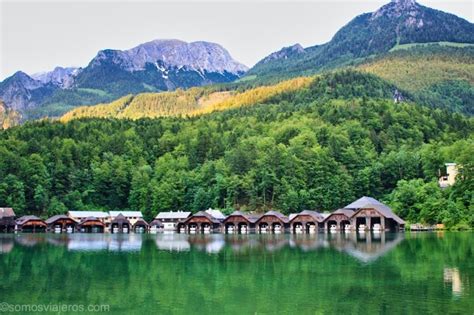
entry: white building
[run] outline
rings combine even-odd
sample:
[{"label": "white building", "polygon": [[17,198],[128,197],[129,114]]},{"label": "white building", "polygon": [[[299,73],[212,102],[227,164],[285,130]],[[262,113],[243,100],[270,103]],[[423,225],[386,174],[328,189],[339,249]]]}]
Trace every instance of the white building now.
[{"label": "white building", "polygon": [[447,163],[445,164],[446,168],[446,175],[440,177],[439,180],[439,184],[441,188],[446,188],[446,187],[454,185],[454,184],[456,180],[456,176],[458,175],[458,171],[457,164],[455,163]]},{"label": "white building", "polygon": [[159,221],[163,224],[163,227],[164,231],[175,231],[179,222],[183,222],[184,221],[190,216],[191,216],[191,212],[179,211],[175,211],[177,212],[170,211],[172,212],[162,212],[158,213],[155,219]]},{"label": "white building", "polygon": [[98,219],[104,223],[107,223],[109,218],[109,213],[101,211],[67,211],[67,216],[76,221],[79,222],[88,217],[94,217]]}]

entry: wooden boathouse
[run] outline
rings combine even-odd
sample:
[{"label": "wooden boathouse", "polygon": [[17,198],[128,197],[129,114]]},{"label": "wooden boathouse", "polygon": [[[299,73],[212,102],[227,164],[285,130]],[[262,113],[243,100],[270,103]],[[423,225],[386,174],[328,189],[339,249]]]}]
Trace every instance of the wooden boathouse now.
[{"label": "wooden boathouse", "polygon": [[290,220],[290,227],[292,233],[301,234],[305,233],[312,234],[317,233],[321,225],[323,224],[324,218],[318,211],[305,210],[293,216]]},{"label": "wooden boathouse", "polygon": [[224,228],[224,232],[230,234],[236,233],[241,234],[247,234],[255,231],[255,224],[257,220],[262,216],[260,215],[253,215],[241,212],[242,211],[234,211],[233,213],[226,217],[223,221]]},{"label": "wooden boathouse", "polygon": [[16,220],[16,222],[17,230],[23,232],[33,232],[31,233],[40,232],[45,232],[47,227],[47,225],[45,221],[33,215],[26,215],[28,216],[23,216]]},{"label": "wooden boathouse", "polygon": [[15,220],[15,214],[12,208],[0,208],[0,232],[10,232],[14,231],[16,223]]},{"label": "wooden boathouse", "polygon": [[274,233],[278,234],[280,233],[284,233],[289,226],[289,218],[279,212],[271,210],[262,215],[255,223],[256,225],[256,232],[262,234],[270,233]]},{"label": "wooden boathouse", "polygon": [[98,218],[94,217],[87,217],[80,222],[78,226],[79,231],[86,233],[104,233],[105,229],[105,223],[101,222],[103,221]]},{"label": "wooden boathouse", "polygon": [[50,231],[57,233],[67,232],[68,233],[72,233],[76,230],[77,226],[77,222],[72,219],[66,215],[56,215],[49,218],[45,221],[47,225],[47,230]]}]

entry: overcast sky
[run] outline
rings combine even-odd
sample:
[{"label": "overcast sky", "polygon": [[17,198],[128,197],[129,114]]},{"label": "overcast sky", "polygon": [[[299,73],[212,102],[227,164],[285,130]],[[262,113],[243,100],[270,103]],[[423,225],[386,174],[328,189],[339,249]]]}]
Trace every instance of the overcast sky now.
[{"label": "overcast sky", "polygon": [[[194,0],[161,1],[103,0],[99,1],[85,0],[80,1],[74,0],[49,1],[37,0],[0,0],[0,81],[21,69],[29,74],[52,69],[56,66],[86,66],[99,50],[108,48],[115,49],[127,49],[147,41],[162,38],[173,38],[189,41],[203,40],[219,43],[227,49],[235,59],[250,66],[270,53],[298,42],[305,47],[328,42],[335,32],[357,15],[374,11],[390,0],[307,0],[303,1],[233,0],[206,1]],[[474,0],[419,0],[421,4],[452,13],[473,22],[474,12]]]}]

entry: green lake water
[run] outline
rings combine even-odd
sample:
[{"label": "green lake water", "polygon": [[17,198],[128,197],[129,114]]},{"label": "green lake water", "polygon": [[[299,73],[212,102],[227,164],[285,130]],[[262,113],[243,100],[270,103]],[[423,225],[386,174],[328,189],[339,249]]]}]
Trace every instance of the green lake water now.
[{"label": "green lake water", "polygon": [[0,234],[0,306],[39,305],[108,305],[109,311],[95,313],[128,314],[419,314],[474,314],[474,233],[447,233],[404,233],[360,236],[355,234],[281,235],[251,235],[245,236],[209,235],[132,235],[84,234],[64,235],[42,234]]}]

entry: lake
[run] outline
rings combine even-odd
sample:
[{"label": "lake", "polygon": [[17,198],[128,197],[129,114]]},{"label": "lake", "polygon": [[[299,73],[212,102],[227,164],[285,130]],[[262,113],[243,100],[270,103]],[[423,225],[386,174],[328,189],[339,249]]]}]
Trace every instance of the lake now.
[{"label": "lake", "polygon": [[192,235],[173,234],[141,235],[80,234],[66,235],[42,234],[0,234],[0,307],[14,307],[19,312],[19,306],[70,307],[64,313],[79,313],[76,307],[108,306],[95,313],[132,314],[335,314],[428,314],[474,314],[474,234],[469,232],[403,233],[366,235],[346,234],[286,235]]}]

